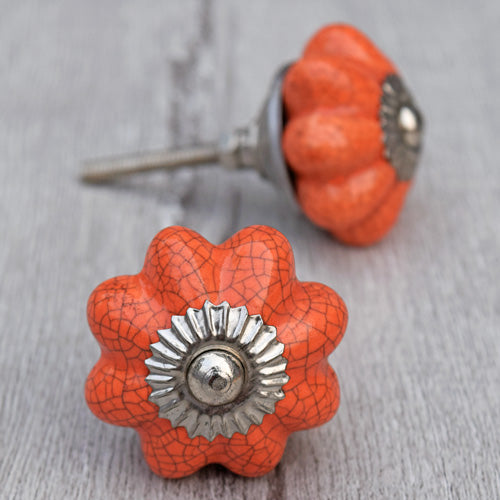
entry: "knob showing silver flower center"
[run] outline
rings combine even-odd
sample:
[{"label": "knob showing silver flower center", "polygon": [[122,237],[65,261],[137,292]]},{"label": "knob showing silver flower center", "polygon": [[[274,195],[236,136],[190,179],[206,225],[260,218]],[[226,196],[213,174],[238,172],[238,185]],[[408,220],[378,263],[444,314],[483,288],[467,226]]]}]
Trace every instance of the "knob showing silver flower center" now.
[{"label": "knob showing silver flower center", "polygon": [[230,403],[236,399],[241,393],[244,386],[245,378],[245,372],[243,364],[236,353],[225,349],[214,348],[203,352],[194,358],[187,370],[187,385],[192,395],[201,403],[212,406],[217,406]]}]

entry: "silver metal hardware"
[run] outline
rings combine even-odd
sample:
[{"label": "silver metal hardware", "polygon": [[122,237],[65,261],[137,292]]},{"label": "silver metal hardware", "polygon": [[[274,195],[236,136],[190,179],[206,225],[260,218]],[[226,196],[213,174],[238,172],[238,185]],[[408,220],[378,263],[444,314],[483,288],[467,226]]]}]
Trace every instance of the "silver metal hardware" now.
[{"label": "silver metal hardware", "polygon": [[213,347],[204,352],[200,353],[190,364],[187,370],[186,379],[187,385],[191,393],[200,403],[215,406],[231,403],[240,395],[245,383],[245,369],[242,360],[236,351],[217,347]]},{"label": "silver metal hardware", "polygon": [[414,174],[420,154],[422,142],[423,120],[420,112],[414,102],[413,98],[398,75],[390,74],[384,81],[382,87],[383,93],[381,99],[380,116],[381,124],[384,135],[385,155],[396,171],[398,178],[404,181],[410,180]]},{"label": "silver metal hardware", "polygon": [[[281,91],[284,76],[290,65],[282,66],[274,77],[271,87],[258,118],[245,127],[237,129],[227,136],[222,138],[219,143],[131,155],[126,155],[90,160],[85,163],[81,178],[86,183],[103,183],[125,175],[161,170],[172,170],[190,165],[203,166],[217,163],[228,169],[252,168],[281,189],[293,209],[300,211],[295,195],[292,175],[286,165],[282,150],[281,143],[284,121],[284,112]],[[392,73],[383,81],[379,113],[382,129],[386,157],[394,168],[400,181],[412,179],[420,154],[422,139],[423,119],[411,95],[398,75]]]},{"label": "silver metal hardware", "polygon": [[159,418],[169,419],[173,427],[184,427],[190,437],[202,436],[211,441],[219,434],[229,439],[236,431],[245,435],[252,424],[260,424],[265,415],[274,413],[276,403],[285,397],[282,387],[290,380],[286,372],[287,360],[283,357],[284,345],[276,339],[276,327],[264,324],[260,315],[249,315],[245,306],[233,308],[226,302],[216,305],[206,301],[202,309],[189,308],[184,316],[173,316],[171,328],[158,331],[159,341],[150,345],[153,356],[144,361],[151,374],[145,378],[152,389],[149,399],[159,407]]},{"label": "silver metal hardware", "polygon": [[125,155],[85,161],[81,179],[86,183],[103,183],[126,175],[158,170],[172,170],[189,165],[206,165],[217,163],[229,169],[252,168],[279,187],[284,193],[292,207],[299,209],[295,197],[293,183],[282,153],[281,142],[283,127],[283,106],[281,92],[283,79],[289,65],[285,65],[277,73],[272,82],[270,90],[258,118],[247,126],[236,130],[216,144],[205,145],[131,155]]}]

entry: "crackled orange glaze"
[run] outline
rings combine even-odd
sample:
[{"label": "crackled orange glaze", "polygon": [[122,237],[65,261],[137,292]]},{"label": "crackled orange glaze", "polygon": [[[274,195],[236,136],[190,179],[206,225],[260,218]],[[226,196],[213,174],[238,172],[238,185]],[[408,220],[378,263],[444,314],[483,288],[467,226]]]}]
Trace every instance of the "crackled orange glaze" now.
[{"label": "crackled orange glaze", "polygon": [[282,143],[286,159],[295,176],[297,198],[307,216],[316,224],[328,230],[341,241],[356,245],[368,245],[381,239],[395,223],[402,207],[410,182],[399,180],[384,154],[383,134],[379,116],[382,83],[387,76],[397,72],[392,63],[359,31],[347,25],[330,25],[318,31],[308,43],[301,58],[291,66],[284,79],[283,94],[287,117]]},{"label": "crackled orange glaze", "polygon": [[[347,311],[341,298],[331,289],[319,283],[299,282],[295,275],[293,254],[288,241],[276,230],[263,226],[254,226],[242,230],[220,245],[213,245],[198,234],[184,227],[170,227],[159,233],[149,247],[142,271],[136,275],[116,277],[104,282],[93,291],[88,302],[88,322],[102,350],[101,358],[88,376],[85,392],[89,407],[97,417],[112,424],[133,427],[140,435],[143,452],[149,465],[157,474],[172,478],[185,476],[210,463],[219,463],[236,473],[247,476],[260,476],[274,468],[283,454],[287,438],[290,433],[323,424],[333,416],[339,404],[339,386],[334,372],[326,358],[341,341],[347,322]],[[236,433],[230,439],[219,436],[210,442],[202,436],[190,439],[184,427],[173,428],[168,420],[158,417],[158,407],[147,399],[152,390],[144,379],[149,373],[144,361],[151,356],[150,344],[158,341],[157,329],[170,328],[172,315],[184,315],[188,307],[201,308],[207,299],[216,304],[226,301],[233,307],[246,306],[250,314],[260,314],[265,323],[276,327],[278,340],[285,345],[283,356],[288,360],[286,372],[290,378],[284,387],[285,397],[275,405],[275,413],[266,415],[261,425],[252,425],[246,435]]]}]

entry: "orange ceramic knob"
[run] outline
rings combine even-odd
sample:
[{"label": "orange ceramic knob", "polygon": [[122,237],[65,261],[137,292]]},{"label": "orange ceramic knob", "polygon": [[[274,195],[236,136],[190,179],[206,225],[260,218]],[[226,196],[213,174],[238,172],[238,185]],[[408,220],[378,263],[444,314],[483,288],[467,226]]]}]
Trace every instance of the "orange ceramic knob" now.
[{"label": "orange ceramic knob", "polygon": [[371,244],[382,238],[394,224],[401,209],[413,175],[420,151],[422,123],[421,115],[393,65],[364,35],[354,28],[346,25],[330,25],[318,31],[306,46],[302,56],[286,73],[282,89],[287,118],[282,139],[282,146],[286,160],[294,175],[296,195],[300,205],[309,218],[344,242],[357,245]]},{"label": "orange ceramic knob", "polygon": [[115,157],[91,161],[87,165],[82,177],[86,182],[104,182],[123,175],[159,169],[170,170],[185,165],[205,164],[216,161],[232,170],[236,168],[253,168],[283,191],[293,209],[300,207],[310,220],[347,244],[368,245],[381,239],[396,222],[412,179],[421,148],[422,118],[412,98],[391,62],[359,31],[347,25],[332,25],[319,30],[308,43],[301,58],[293,64],[282,67],[276,74],[260,114],[248,127],[239,128],[216,145],[199,146],[127,157]]},{"label": "orange ceramic knob", "polygon": [[157,474],[173,478],[187,475],[210,463],[220,463],[236,473],[248,476],[259,476],[273,469],[281,459],[289,433],[323,424],[333,416],[339,404],[338,381],[326,358],[340,342],[346,326],[347,312],[342,300],[332,289],[317,283],[299,282],[295,276],[293,255],[288,241],[276,230],[262,225],[243,229],[221,245],[213,245],[196,233],[183,227],[170,227],[159,233],[149,247],[143,269],[139,274],[112,278],[95,288],[88,301],[88,322],[102,350],[101,358],[88,376],[85,392],[88,405],[97,417],[112,424],[131,427],[138,431],[146,461]]}]

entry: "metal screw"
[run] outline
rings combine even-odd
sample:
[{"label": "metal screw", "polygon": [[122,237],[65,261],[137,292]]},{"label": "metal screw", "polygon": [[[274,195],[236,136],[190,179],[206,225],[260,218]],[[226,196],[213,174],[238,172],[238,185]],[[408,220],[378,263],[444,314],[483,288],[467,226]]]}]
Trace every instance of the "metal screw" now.
[{"label": "metal screw", "polygon": [[193,360],[188,368],[186,378],[189,389],[194,397],[202,403],[213,406],[228,404],[236,399],[242,391],[245,380],[245,372],[243,364],[236,352],[214,348],[199,355]]},{"label": "metal screw", "polygon": [[226,137],[218,144],[201,145],[169,150],[115,156],[85,161],[81,178],[85,183],[103,183],[125,175],[161,170],[171,170],[190,165],[205,165],[218,163],[230,169],[249,167],[255,165],[255,150],[257,146],[256,124],[252,123],[248,127],[235,130],[232,134]]},{"label": "metal screw", "polygon": [[290,64],[288,64],[279,69],[272,82],[270,90],[258,117],[246,127],[238,129],[221,140],[219,144],[210,144],[177,149],[111,157],[86,161],[81,176],[82,181],[95,184],[106,182],[125,175],[161,170],[173,170],[184,166],[205,165],[217,163],[228,169],[253,168],[263,177],[269,180],[282,190],[292,210],[301,211],[296,201],[293,180],[287,168],[281,147],[284,113],[281,92],[283,79]]}]

